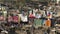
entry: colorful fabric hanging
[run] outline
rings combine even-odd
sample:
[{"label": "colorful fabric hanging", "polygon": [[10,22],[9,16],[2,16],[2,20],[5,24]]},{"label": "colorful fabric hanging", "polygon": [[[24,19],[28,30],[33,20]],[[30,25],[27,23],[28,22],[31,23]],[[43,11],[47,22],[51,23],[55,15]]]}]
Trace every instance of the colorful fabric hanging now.
[{"label": "colorful fabric hanging", "polygon": [[40,19],[34,19],[34,25],[37,26],[41,26],[42,24],[42,20]]},{"label": "colorful fabric hanging", "polygon": [[8,22],[14,21],[13,20],[12,16],[8,16]]},{"label": "colorful fabric hanging", "polygon": [[0,16],[0,21],[3,21],[4,20],[4,16]]},{"label": "colorful fabric hanging", "polygon": [[18,16],[13,16],[13,20],[14,22],[18,22]]},{"label": "colorful fabric hanging", "polygon": [[49,18],[47,21],[46,19],[45,26],[46,26],[50,27],[51,25],[51,20]]},{"label": "colorful fabric hanging", "polygon": [[22,14],[20,14],[21,21],[23,22],[27,22],[28,20],[28,18],[26,14],[25,16]]},{"label": "colorful fabric hanging", "polygon": [[29,16],[30,18],[34,18],[36,17],[32,14],[30,14]]}]

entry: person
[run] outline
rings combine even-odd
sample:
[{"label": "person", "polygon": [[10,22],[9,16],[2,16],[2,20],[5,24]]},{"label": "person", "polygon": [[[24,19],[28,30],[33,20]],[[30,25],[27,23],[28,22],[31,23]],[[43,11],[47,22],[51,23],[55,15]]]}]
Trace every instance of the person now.
[{"label": "person", "polygon": [[32,10],[32,13],[35,17],[35,13],[38,12],[39,9],[35,8]]},{"label": "person", "polygon": [[18,34],[14,31],[16,31],[15,28],[16,27],[11,27],[8,32],[8,34]]},{"label": "person", "polygon": [[3,24],[5,19],[3,15],[0,14],[0,34],[2,30],[3,32],[4,28],[2,27],[2,23]]},{"label": "person", "polygon": [[5,17],[2,15],[0,15],[0,25],[5,24]]},{"label": "person", "polygon": [[41,12],[37,11],[39,12],[36,12],[36,18],[41,18],[42,15]]},{"label": "person", "polygon": [[48,28],[47,31],[48,34],[50,34],[50,28]]},{"label": "person", "polygon": [[13,18],[13,24],[16,25],[18,24],[18,15],[14,15]]},{"label": "person", "polygon": [[0,15],[0,21],[4,21],[4,16],[2,15]]},{"label": "person", "polygon": [[[35,10],[31,10],[29,12],[29,23],[31,23],[32,24],[34,20],[35,16]],[[34,13],[32,12],[34,11]]]},{"label": "person", "polygon": [[49,11],[47,11],[47,18],[52,18],[52,16],[53,12]]},{"label": "person", "polygon": [[27,17],[26,13],[22,13],[24,14],[20,14],[20,18],[21,18],[20,24],[24,24],[24,25],[28,24],[28,15]]},{"label": "person", "polygon": [[53,16],[51,19],[51,27],[54,28],[56,23],[56,18]]},{"label": "person", "polygon": [[51,27],[51,20],[48,18],[45,23],[45,26],[50,27]]},{"label": "person", "polygon": [[34,18],[35,16],[35,10],[30,10],[29,13],[29,18]]},{"label": "person", "polygon": [[9,14],[7,19],[8,21],[8,25],[11,25],[13,20],[12,16],[10,15]]}]

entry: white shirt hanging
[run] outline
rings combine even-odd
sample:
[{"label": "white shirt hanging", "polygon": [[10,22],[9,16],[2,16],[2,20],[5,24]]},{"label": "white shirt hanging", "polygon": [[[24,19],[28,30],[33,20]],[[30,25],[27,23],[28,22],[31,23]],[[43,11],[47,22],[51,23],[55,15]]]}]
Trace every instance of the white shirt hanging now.
[{"label": "white shirt hanging", "polygon": [[21,21],[26,22],[28,21],[28,17],[26,16],[22,16],[24,15],[20,14]]},{"label": "white shirt hanging", "polygon": [[37,14],[36,17],[37,18],[41,18],[41,14]]}]

